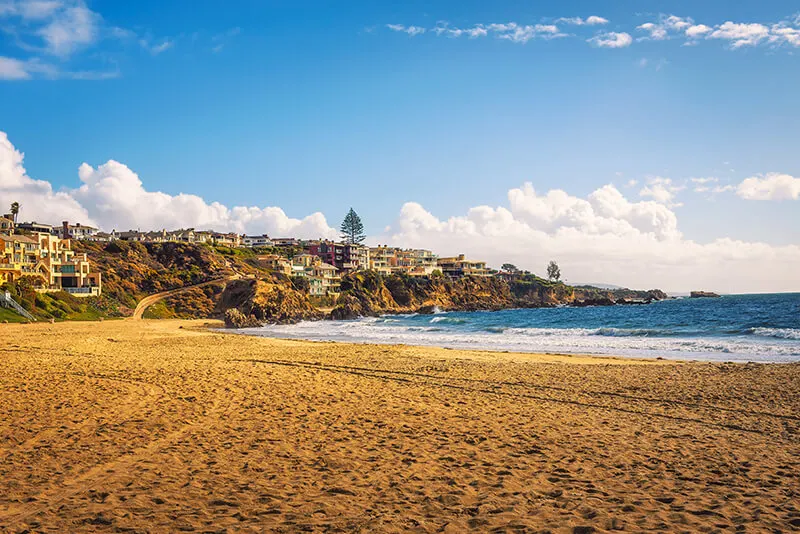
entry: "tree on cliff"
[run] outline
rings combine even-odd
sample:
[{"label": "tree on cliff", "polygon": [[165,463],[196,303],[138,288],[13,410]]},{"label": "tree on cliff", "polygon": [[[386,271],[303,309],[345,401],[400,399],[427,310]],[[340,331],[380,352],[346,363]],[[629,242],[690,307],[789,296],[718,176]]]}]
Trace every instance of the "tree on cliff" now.
[{"label": "tree on cliff", "polygon": [[340,229],[342,239],[349,244],[360,244],[365,240],[364,227],[359,215],[351,207],[348,213],[342,223]]},{"label": "tree on cliff", "polygon": [[558,282],[561,277],[560,269],[558,265],[555,261],[550,261],[547,267],[547,275],[549,280]]},{"label": "tree on cliff", "polygon": [[519,269],[513,264],[508,263],[504,263],[501,267],[501,270],[506,272],[515,273],[519,271]]}]

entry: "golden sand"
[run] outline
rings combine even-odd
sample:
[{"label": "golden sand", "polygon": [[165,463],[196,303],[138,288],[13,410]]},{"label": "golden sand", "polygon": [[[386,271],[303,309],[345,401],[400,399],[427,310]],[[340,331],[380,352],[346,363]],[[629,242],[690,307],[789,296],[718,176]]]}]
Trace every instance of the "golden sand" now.
[{"label": "golden sand", "polygon": [[0,531],[229,532],[545,532],[640,531],[699,532],[791,532],[800,526],[800,365],[726,365],[461,351],[425,348],[302,342],[244,337],[203,330],[203,322],[108,321],[104,322],[0,326]]}]

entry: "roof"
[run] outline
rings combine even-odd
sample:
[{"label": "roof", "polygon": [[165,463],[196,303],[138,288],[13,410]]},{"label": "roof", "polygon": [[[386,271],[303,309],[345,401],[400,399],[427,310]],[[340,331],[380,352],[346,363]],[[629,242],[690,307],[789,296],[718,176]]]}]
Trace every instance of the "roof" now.
[{"label": "roof", "polygon": [[32,244],[38,244],[39,241],[23,235],[0,235],[0,239],[6,241],[27,243]]}]

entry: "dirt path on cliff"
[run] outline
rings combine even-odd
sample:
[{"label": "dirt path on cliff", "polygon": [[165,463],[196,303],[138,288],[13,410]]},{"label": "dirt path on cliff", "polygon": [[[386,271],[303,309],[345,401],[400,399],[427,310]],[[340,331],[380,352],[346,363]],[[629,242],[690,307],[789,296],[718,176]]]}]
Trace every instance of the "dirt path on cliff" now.
[{"label": "dirt path on cliff", "polygon": [[141,320],[146,309],[158,302],[162,300],[182,293],[194,289],[217,283],[226,282],[242,278],[241,274],[236,274],[229,276],[216,279],[184,287],[150,295],[142,299],[137,305],[131,318],[134,320]]}]

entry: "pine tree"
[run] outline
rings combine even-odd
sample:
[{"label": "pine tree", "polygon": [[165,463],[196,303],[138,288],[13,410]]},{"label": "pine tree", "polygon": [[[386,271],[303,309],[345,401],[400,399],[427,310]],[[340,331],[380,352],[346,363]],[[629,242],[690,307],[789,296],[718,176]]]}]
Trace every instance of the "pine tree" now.
[{"label": "pine tree", "polygon": [[558,265],[555,261],[550,261],[550,262],[547,268],[547,275],[549,280],[558,282],[560,281],[561,275],[560,269]]},{"label": "pine tree", "polygon": [[355,211],[351,208],[341,224],[341,238],[348,244],[360,244],[365,240],[364,227],[362,221]]}]

